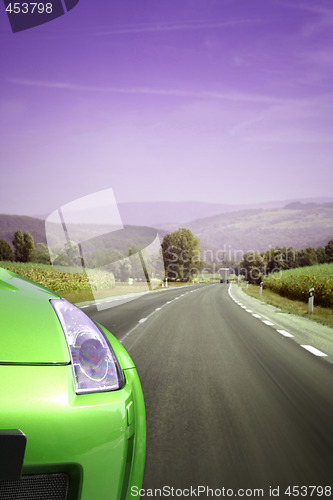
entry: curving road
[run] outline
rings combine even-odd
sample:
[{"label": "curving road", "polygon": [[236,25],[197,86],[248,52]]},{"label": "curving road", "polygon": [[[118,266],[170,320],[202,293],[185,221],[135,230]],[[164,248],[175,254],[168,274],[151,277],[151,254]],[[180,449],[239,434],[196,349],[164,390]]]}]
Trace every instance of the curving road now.
[{"label": "curving road", "polygon": [[217,284],[168,290],[145,295],[131,302],[100,312],[92,307],[84,310],[93,318],[117,334],[135,361],[144,391],[147,415],[147,451],[146,468],[143,489],[167,487],[187,488],[205,485],[211,488],[253,489],[263,488],[265,498],[269,498],[269,487],[280,487],[280,498],[289,498],[282,493],[289,486],[333,486],[333,365],[303,349],[291,339],[283,336],[239,307],[229,296],[227,285]]}]

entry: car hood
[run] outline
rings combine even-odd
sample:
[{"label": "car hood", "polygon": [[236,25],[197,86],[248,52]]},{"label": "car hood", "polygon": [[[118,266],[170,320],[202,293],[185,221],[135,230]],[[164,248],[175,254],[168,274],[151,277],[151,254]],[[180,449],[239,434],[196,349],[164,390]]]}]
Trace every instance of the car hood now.
[{"label": "car hood", "polygon": [[56,313],[50,303],[50,299],[59,297],[49,290],[0,267],[0,363],[31,364],[66,364],[70,362],[70,357],[65,337]]}]

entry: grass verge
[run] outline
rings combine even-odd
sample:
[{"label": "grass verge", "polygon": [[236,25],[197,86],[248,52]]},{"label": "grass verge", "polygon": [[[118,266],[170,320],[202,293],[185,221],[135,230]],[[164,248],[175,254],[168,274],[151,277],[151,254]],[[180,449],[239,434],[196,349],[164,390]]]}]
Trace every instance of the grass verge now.
[{"label": "grass verge", "polygon": [[333,328],[333,309],[314,305],[314,309],[312,314],[308,314],[307,304],[303,302],[282,297],[276,293],[268,289],[263,289],[262,297],[259,297],[259,287],[254,285],[250,285],[247,290],[244,286],[243,291],[247,294],[263,302],[279,308],[283,313],[295,314],[327,326]]}]

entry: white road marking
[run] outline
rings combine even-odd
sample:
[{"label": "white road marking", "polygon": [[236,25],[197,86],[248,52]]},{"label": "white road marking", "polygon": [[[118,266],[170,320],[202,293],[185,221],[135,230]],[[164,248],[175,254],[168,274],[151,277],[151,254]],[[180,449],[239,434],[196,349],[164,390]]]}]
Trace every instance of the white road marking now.
[{"label": "white road marking", "polygon": [[[261,319],[261,315],[254,313],[252,313],[252,310],[247,308],[247,306],[245,306],[235,298],[233,296],[231,293],[231,285],[229,285],[228,292],[233,301],[248,312],[251,313],[253,317],[260,319],[265,324],[269,326],[274,326],[274,323],[270,321]],[[317,356],[325,357],[329,356],[327,354],[310,345],[302,345],[300,346],[307,350],[313,354]],[[285,330],[280,329],[282,330],[275,330],[279,333],[285,337],[291,338],[295,337],[292,334]]]},{"label": "white road marking", "polygon": [[310,345],[302,345],[301,347],[305,348],[307,350],[317,356],[328,356],[328,355],[319,350],[314,347]]},{"label": "white road marking", "polygon": [[[136,329],[139,325],[143,323],[151,317],[155,312],[159,310],[166,305],[171,303],[173,301],[169,301],[161,305],[161,307],[157,308],[145,318],[143,318],[140,320],[138,322],[135,326],[131,329],[120,339],[119,339],[122,344]],[[196,289],[186,293],[191,293],[195,291],[197,291],[197,289]]]},{"label": "white road marking", "polygon": [[277,330],[277,332],[278,332],[284,336],[287,337],[294,337],[293,335],[288,332],[284,330]]}]

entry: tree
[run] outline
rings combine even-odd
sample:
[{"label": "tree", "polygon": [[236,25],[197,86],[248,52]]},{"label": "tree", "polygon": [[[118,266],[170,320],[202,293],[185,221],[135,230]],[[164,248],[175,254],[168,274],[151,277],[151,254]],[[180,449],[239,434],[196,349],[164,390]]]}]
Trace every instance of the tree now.
[{"label": "tree", "polygon": [[246,280],[253,284],[259,284],[262,280],[264,274],[265,266],[265,261],[263,256],[259,252],[256,251],[252,252],[248,252],[243,255],[243,260],[240,264],[239,274],[243,274]]},{"label": "tree", "polygon": [[11,248],[9,244],[4,240],[0,240],[0,261],[13,261],[13,253]]},{"label": "tree", "polygon": [[29,232],[25,232],[23,233],[19,230],[14,233],[14,237],[12,241],[14,249],[14,255],[15,261],[20,262],[29,262],[31,258],[32,251],[34,250],[34,240]]},{"label": "tree", "polygon": [[333,262],[333,239],[331,239],[325,247],[326,261],[327,262]]},{"label": "tree", "polygon": [[183,281],[188,281],[204,267],[205,263],[200,258],[201,253],[200,244],[200,240],[194,236],[192,232],[189,229],[182,228],[172,233],[165,235],[162,242],[162,250],[166,276],[170,281],[174,281],[178,280]]},{"label": "tree", "polygon": [[278,246],[273,249],[271,249],[261,253],[261,255],[264,259],[265,263],[265,268],[268,273],[274,272],[291,268],[295,267],[296,263],[296,251],[291,247],[287,248],[285,247],[278,247]]},{"label": "tree", "polygon": [[326,255],[325,248],[323,247],[318,247],[316,250],[317,259],[319,264],[325,263],[326,261]]},{"label": "tree", "polygon": [[32,251],[31,256],[31,261],[33,262],[45,264],[51,264],[49,252],[47,245],[43,243],[37,243],[37,244],[34,250]]},{"label": "tree", "polygon": [[69,240],[65,244],[63,249],[54,249],[54,253],[57,255],[53,259],[53,264],[60,266],[81,266],[81,259],[78,245],[74,242]]},{"label": "tree", "polygon": [[298,266],[300,267],[311,266],[317,264],[318,262],[316,251],[311,247],[307,247],[309,248],[299,250],[297,253],[297,258]]},{"label": "tree", "polygon": [[83,255],[85,267],[92,268],[97,268],[107,266],[124,258],[125,256],[124,252],[110,248],[98,248],[88,252],[86,250]]},{"label": "tree", "polygon": [[33,238],[29,232],[24,232],[23,236],[24,242],[23,252],[24,262],[29,262],[31,258],[31,255],[35,247]]},{"label": "tree", "polygon": [[120,260],[119,271],[120,271],[119,276],[121,282],[126,282],[129,278],[131,274],[131,266],[130,262],[128,258],[126,258],[121,261]]},{"label": "tree", "polygon": [[22,232],[18,229],[14,234],[14,238],[13,238],[12,242],[14,249],[14,260],[19,262],[23,262],[23,255],[24,241]]}]

